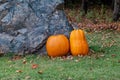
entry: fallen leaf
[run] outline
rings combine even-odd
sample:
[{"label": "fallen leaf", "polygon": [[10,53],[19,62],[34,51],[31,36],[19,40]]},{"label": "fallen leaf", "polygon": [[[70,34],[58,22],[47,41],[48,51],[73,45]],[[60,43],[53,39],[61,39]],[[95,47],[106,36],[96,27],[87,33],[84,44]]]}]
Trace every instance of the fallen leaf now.
[{"label": "fallen leaf", "polygon": [[32,64],[32,69],[34,69],[38,68],[38,64]]},{"label": "fallen leaf", "polygon": [[54,61],[56,58],[51,56],[50,55],[50,59]]},{"label": "fallen leaf", "polygon": [[22,56],[20,55],[14,55],[12,58],[12,60],[18,60],[22,58]]},{"label": "fallen leaf", "polygon": [[105,57],[105,55],[103,54],[101,54],[100,57]]},{"label": "fallen leaf", "polygon": [[30,59],[30,63],[33,63],[35,61],[31,60]]},{"label": "fallen leaf", "polygon": [[82,58],[84,56],[82,55],[78,55],[78,57]]},{"label": "fallen leaf", "polygon": [[42,74],[44,72],[41,70],[37,72],[40,74]]},{"label": "fallen leaf", "polygon": [[23,71],[21,70],[16,70],[17,73],[21,73]]},{"label": "fallen leaf", "polygon": [[117,54],[112,54],[111,57],[115,57],[116,55]]},{"label": "fallen leaf", "polygon": [[67,57],[66,56],[62,56],[61,59],[66,60]]},{"label": "fallen leaf", "polygon": [[75,59],[75,62],[79,62],[78,58],[76,61]]},{"label": "fallen leaf", "polygon": [[30,79],[31,77],[30,76],[26,76],[25,79],[26,80]]},{"label": "fallen leaf", "polygon": [[28,62],[25,60],[23,60],[23,64],[26,64]]},{"label": "fallen leaf", "polygon": [[72,57],[71,55],[66,58],[69,60],[73,60],[73,55]]},{"label": "fallen leaf", "polygon": [[67,80],[74,80],[70,77],[69,76]]}]

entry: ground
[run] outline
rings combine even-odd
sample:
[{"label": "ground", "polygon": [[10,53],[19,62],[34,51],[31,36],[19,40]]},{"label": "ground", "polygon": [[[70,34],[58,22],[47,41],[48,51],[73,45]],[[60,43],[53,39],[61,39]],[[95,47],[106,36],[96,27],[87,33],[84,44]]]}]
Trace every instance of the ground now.
[{"label": "ground", "polygon": [[[0,80],[119,80],[120,78],[120,68],[119,70],[120,64],[120,50],[119,52],[120,46],[120,39],[119,32],[118,32],[107,30],[103,31],[91,32],[84,32],[86,33],[86,37],[89,44],[90,50],[89,55],[84,57],[80,56],[76,57],[70,56],[59,58],[51,58],[46,55],[43,56],[34,54],[23,56],[25,57],[16,57],[11,53],[9,55],[5,55],[1,57],[0,58]],[[14,58],[12,57],[14,56]]]}]

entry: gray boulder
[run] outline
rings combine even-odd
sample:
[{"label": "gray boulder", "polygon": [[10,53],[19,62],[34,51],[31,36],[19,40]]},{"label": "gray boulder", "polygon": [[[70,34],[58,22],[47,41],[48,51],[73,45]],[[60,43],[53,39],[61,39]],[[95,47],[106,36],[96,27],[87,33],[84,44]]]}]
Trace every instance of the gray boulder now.
[{"label": "gray boulder", "polygon": [[6,53],[10,52],[18,54],[33,53],[41,53],[41,50],[46,50],[41,48],[45,48],[45,43],[47,39],[50,35],[57,34],[65,34],[68,38],[69,36],[69,34],[72,29],[72,28],[69,24],[63,9],[64,0],[0,0],[0,52],[5,53]]}]

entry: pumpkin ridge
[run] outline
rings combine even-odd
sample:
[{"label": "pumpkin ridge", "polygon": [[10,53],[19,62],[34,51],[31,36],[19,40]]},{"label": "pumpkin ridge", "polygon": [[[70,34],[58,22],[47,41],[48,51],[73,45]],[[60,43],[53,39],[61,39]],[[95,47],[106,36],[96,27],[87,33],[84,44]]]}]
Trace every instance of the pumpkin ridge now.
[{"label": "pumpkin ridge", "polygon": [[88,45],[87,41],[85,37],[84,31],[80,29],[76,30],[73,30],[70,35],[70,50],[73,56],[82,55],[87,55],[88,53]]}]

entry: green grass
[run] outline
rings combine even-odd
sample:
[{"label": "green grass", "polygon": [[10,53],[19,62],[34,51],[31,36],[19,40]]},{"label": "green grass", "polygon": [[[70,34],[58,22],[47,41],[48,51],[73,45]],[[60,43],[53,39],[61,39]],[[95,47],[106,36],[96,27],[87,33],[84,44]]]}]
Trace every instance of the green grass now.
[{"label": "green grass", "polygon": [[[2,57],[0,57],[0,80],[119,80],[120,78],[120,37],[119,32],[109,31],[109,30],[107,31],[102,31],[92,32],[90,33],[86,32],[87,41],[88,41],[91,51],[92,51],[90,56],[80,57],[73,57],[73,59],[65,59],[59,58],[51,59],[47,56],[33,55],[28,55],[23,58],[19,60],[12,61],[11,59],[12,55],[6,55]],[[32,64],[37,64],[39,65],[38,68],[34,69],[31,68]],[[27,63],[25,64],[23,64],[23,62],[25,59]],[[23,72],[16,72],[17,70],[21,70]],[[39,75],[38,71],[42,71],[41,75],[40,73]]]}]

